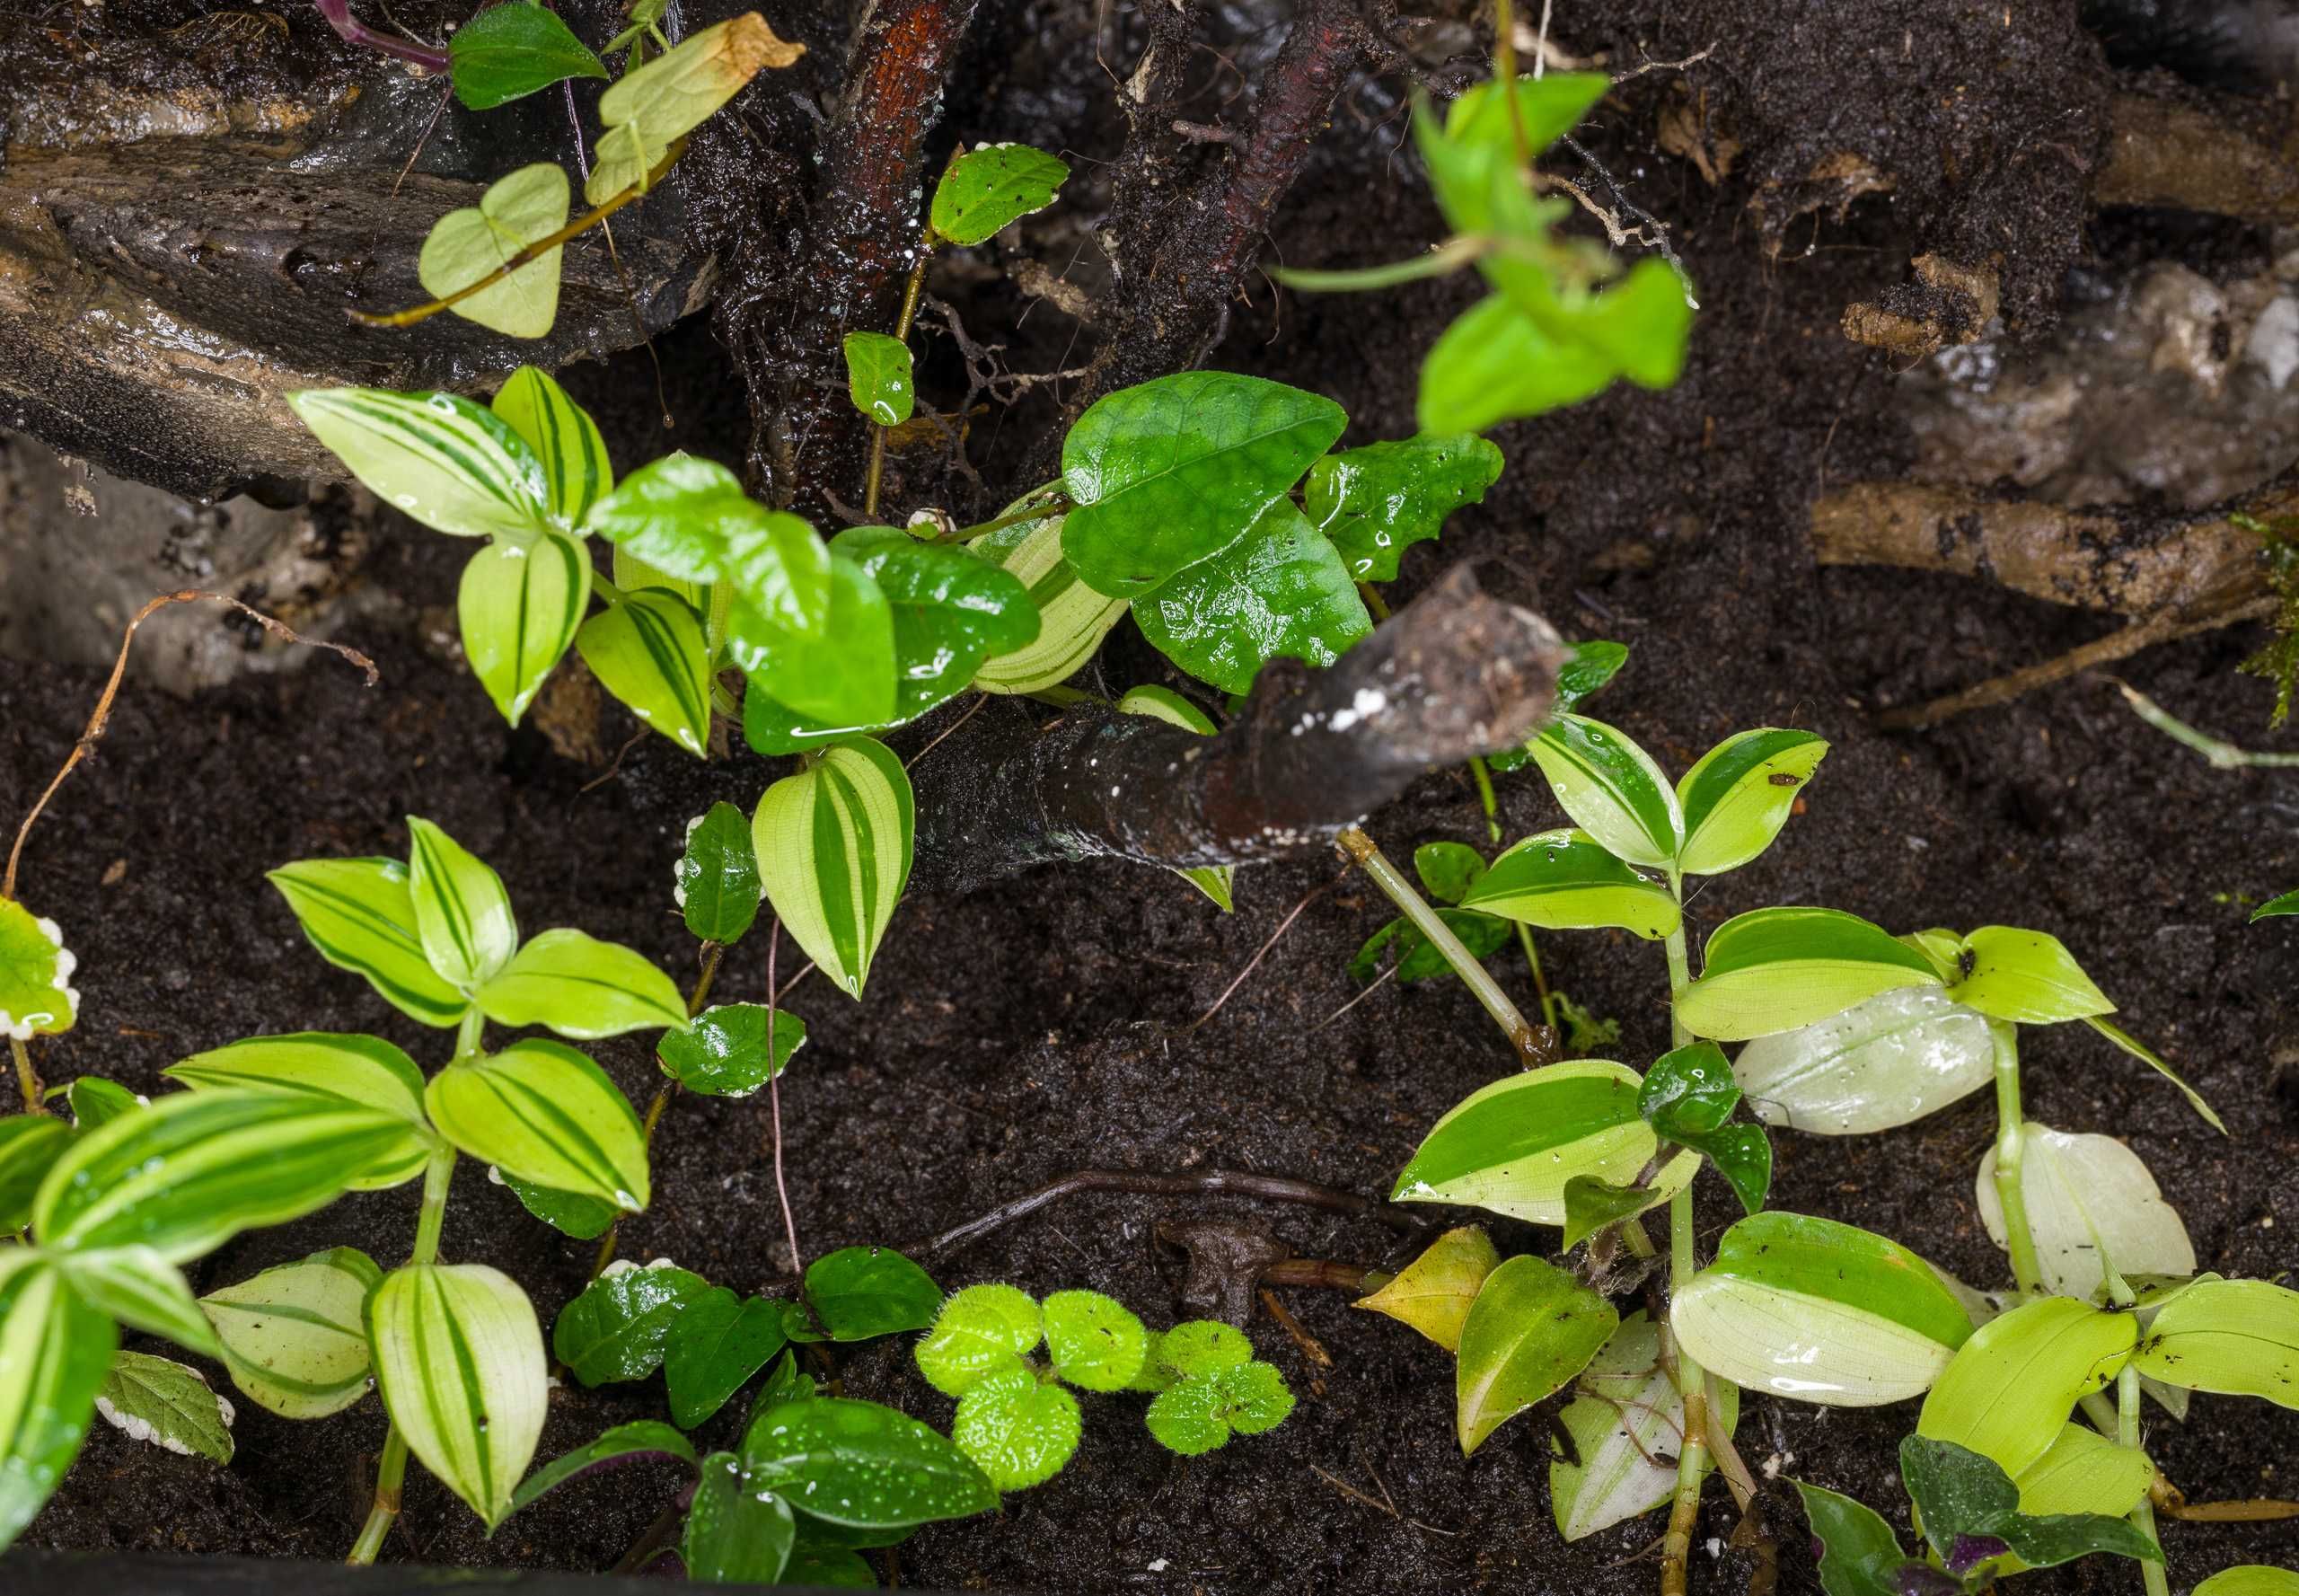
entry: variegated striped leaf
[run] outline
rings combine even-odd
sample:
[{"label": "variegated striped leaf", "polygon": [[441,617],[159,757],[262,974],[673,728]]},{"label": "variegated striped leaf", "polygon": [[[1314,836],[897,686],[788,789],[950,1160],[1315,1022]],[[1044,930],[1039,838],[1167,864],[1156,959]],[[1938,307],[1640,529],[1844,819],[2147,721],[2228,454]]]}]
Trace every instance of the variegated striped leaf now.
[{"label": "variegated striped leaf", "polygon": [[[1132,689],[1117,702],[1120,712],[1148,717],[1204,736],[1215,736],[1219,728],[1203,710],[1180,694],[1164,687],[1147,685]],[[1175,873],[1195,886],[1226,913],[1233,910],[1234,866],[1211,866],[1175,869]]]},{"label": "variegated striped leaf", "polygon": [[532,1305],[514,1281],[484,1265],[411,1265],[391,1273],[367,1299],[365,1319],[379,1385],[392,1422],[418,1459],[492,1527],[509,1512],[515,1491],[533,1458],[547,1408],[549,1382],[542,1338]]},{"label": "variegated striped leaf", "polygon": [[421,1173],[435,1142],[424,1112],[424,1076],[406,1053],[381,1038],[358,1034],[294,1033],[249,1039],[184,1059],[162,1073],[194,1089],[229,1089],[364,1105],[405,1120],[410,1132],[404,1155],[349,1183],[350,1190],[378,1190],[398,1186]]},{"label": "variegated striped leaf", "polygon": [[1748,912],[1727,921],[1709,937],[1701,976],[1675,994],[1676,1018],[1696,1036],[1718,1040],[1745,1040],[1812,1025],[1888,990],[1942,983],[1933,959],[1868,921],[1842,912],[1807,906],[1784,906]]},{"label": "variegated striped leaf", "polygon": [[567,527],[580,527],[592,505],[613,488],[613,475],[603,437],[595,421],[550,375],[533,366],[522,366],[504,383],[492,401],[491,410],[529,445],[542,463],[549,510]]},{"label": "variegated striped leaf", "polygon": [[763,888],[785,928],[814,962],[851,997],[860,998],[873,957],[909,877],[914,840],[913,791],[900,762],[887,747],[868,738],[852,738],[832,745],[798,773],[773,784],[762,798],[752,822]]},{"label": "variegated striped leaf", "polygon": [[299,391],[286,397],[298,417],[360,481],[383,499],[428,527],[454,535],[497,536],[524,542],[547,525],[548,489],[542,463],[529,445],[496,414],[456,394],[357,388]]},{"label": "variegated striped leaf", "polygon": [[465,568],[458,592],[458,616],[462,646],[472,670],[506,720],[515,727],[576,638],[590,597],[593,572],[588,550],[567,533],[551,529],[522,542],[498,537],[474,554]]},{"label": "variegated striped leaf", "polygon": [[198,1300],[222,1344],[222,1357],[236,1388],[264,1409],[286,1418],[312,1419],[326,1416],[358,1402],[369,1388],[371,1359],[362,1312],[366,1300],[383,1276],[371,1259],[355,1248],[338,1248],[264,1271],[246,1281],[220,1289]]},{"label": "variegated striped leaf", "polygon": [[1062,516],[1058,515],[1017,523],[976,540],[968,546],[1022,581],[1042,622],[1036,639],[1017,649],[991,657],[977,670],[972,685],[991,693],[1017,694],[1041,691],[1068,679],[1085,665],[1127,610],[1126,600],[1105,597],[1087,585],[1061,555]]},{"label": "variegated striped leaf", "polygon": [[72,1292],[54,1262],[29,1248],[0,1249],[0,1550],[4,1550],[33,1518],[60,1482],[82,1444],[117,1345],[118,1330],[114,1321]]},{"label": "variegated striped leaf", "polygon": [[209,1387],[200,1371],[172,1360],[124,1350],[117,1352],[95,1401],[98,1414],[131,1438],[181,1455],[204,1457],[218,1464],[229,1464],[235,1450],[231,1428],[234,1415],[230,1405]]},{"label": "variegated striped leaf", "polygon": [[286,900],[314,948],[331,964],[364,976],[388,1002],[420,1023],[445,1028],[455,1026],[469,1005],[464,996],[433,970],[424,952],[407,868],[399,861],[382,858],[302,860],[269,872],[268,878]]},{"label": "variegated striped leaf", "polygon": [[1867,1406],[1922,1395],[1973,1334],[1970,1316],[1943,1276],[1923,1259],[1884,1237],[1824,1219],[1773,1210],[1741,1221],[1724,1231],[1714,1262],[1676,1293],[1669,1321],[1676,1336],[1704,1368],[1739,1386],[1826,1406]]},{"label": "variegated striped leaf", "polygon": [[57,1254],[58,1262],[73,1289],[85,1301],[130,1328],[169,1338],[190,1352],[207,1356],[221,1356],[222,1349],[208,1321],[201,1312],[181,1272],[148,1246],[135,1245]]},{"label": "variegated striped leaf", "polygon": [[[1578,1460],[1553,1457],[1549,1472],[1553,1510],[1559,1532],[1566,1541],[1578,1540],[1654,1509],[1670,1499],[1676,1487],[1684,1424],[1682,1398],[1672,1371],[1660,1356],[1659,1330],[1642,1309],[1626,1317],[1581,1376],[1573,1397],[1557,1418],[1574,1443]],[[1739,1387],[1724,1382],[1720,1389],[1722,1427],[1728,1436],[1737,1425]]]},{"label": "variegated striped leaf", "polygon": [[507,1026],[543,1025],[561,1035],[588,1040],[643,1029],[683,1028],[688,1023],[684,1001],[668,976],[636,951],[567,928],[543,931],[526,943],[506,968],[474,994],[474,1000],[489,1018]]},{"label": "variegated striped leaf", "polygon": [[408,1124],[393,1115],[352,1103],[220,1089],[172,1095],[82,1137],[50,1170],[35,1199],[32,1229],[43,1248],[80,1251],[145,1244],[171,1264],[199,1257],[243,1229],[282,1222],[323,1206],[377,1166],[403,1157]]},{"label": "variegated striped leaf", "polygon": [[419,936],[431,968],[453,984],[465,991],[484,984],[505,966],[519,946],[518,930],[506,891],[497,873],[430,821],[410,816],[410,889]]},{"label": "variegated striped leaf", "polygon": [[612,546],[612,577],[616,586],[628,594],[656,588],[679,595],[706,618],[706,635],[710,659],[723,665],[735,592],[730,583],[685,578],[662,571],[621,545]]},{"label": "variegated striped leaf", "polygon": [[1830,746],[1813,733],[1763,727],[1736,734],[1713,747],[1685,774],[1677,789],[1686,832],[1678,867],[1687,874],[1715,875],[1740,868],[1765,851],[1793,814],[1800,793]]},{"label": "variegated striped leaf", "polygon": [[74,1128],[57,1116],[45,1114],[24,1114],[0,1118],[0,1235],[15,1233],[29,1225],[34,1195],[46,1174],[74,1140]]},{"label": "variegated striped leaf", "polygon": [[1631,864],[1650,867],[1673,866],[1684,843],[1684,818],[1677,793],[1646,752],[1614,727],[1577,715],[1561,714],[1527,746],[1563,808],[1575,823],[1616,857]]},{"label": "variegated striped leaf", "polygon": [[455,1147],[515,1177],[546,1187],[596,1198],[630,1211],[646,1208],[650,1194],[646,1143],[637,1117],[621,1090],[590,1058],[561,1044],[535,1038],[515,1044],[498,1054],[459,1058],[433,1078],[426,1093],[432,1122]]},{"label": "variegated striped leaf", "polygon": [[576,637],[577,648],[603,687],[646,723],[697,756],[704,756],[710,719],[710,657],[704,620],[694,605],[674,593],[641,590],[584,622]]},{"label": "variegated striped leaf", "polygon": [[1588,1176],[1619,1185],[1633,1181],[1659,1149],[1655,1133],[1638,1110],[1640,1076],[1617,1062],[1582,1060],[1514,1073],[1474,1093],[1437,1121],[1396,1182],[1393,1201],[1463,1204],[1543,1224],[1561,1226],[1566,1222],[1564,1186],[1574,1177]]}]

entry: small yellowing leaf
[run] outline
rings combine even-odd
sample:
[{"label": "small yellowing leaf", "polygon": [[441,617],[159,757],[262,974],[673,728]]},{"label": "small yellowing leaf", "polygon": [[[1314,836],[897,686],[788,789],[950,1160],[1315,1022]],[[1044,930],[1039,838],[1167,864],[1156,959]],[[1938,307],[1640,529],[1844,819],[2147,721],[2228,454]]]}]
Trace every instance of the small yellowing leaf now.
[{"label": "small yellowing leaf", "polygon": [[[570,183],[563,169],[548,162],[519,168],[487,189],[478,206],[451,211],[435,225],[418,256],[418,278],[424,289],[442,300],[504,269],[522,249],[553,234],[567,224]],[[556,314],[564,246],[556,246],[498,281],[451,307],[457,315],[511,337],[539,338],[548,334]]]},{"label": "small yellowing leaf", "polygon": [[806,46],[780,40],[760,14],[752,11],[704,30],[625,75],[601,96],[598,113],[608,130],[597,142],[594,169],[585,190],[587,201],[597,207],[629,189],[644,187],[651,172],[664,160],[671,145],[722,107],[763,67],[787,68],[805,54]]},{"label": "small yellowing leaf", "polygon": [[1500,1260],[1495,1246],[1480,1228],[1465,1226],[1448,1231],[1378,1291],[1356,1301],[1352,1306],[1383,1313],[1417,1330],[1448,1352],[1457,1352],[1471,1305]]}]

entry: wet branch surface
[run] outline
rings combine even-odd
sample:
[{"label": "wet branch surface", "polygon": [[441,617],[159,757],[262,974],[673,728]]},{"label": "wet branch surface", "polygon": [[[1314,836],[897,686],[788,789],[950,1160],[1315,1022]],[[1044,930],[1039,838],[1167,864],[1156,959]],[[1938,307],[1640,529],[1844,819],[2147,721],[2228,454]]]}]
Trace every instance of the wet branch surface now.
[{"label": "wet branch surface", "polygon": [[1340,832],[1396,797],[1419,774],[1519,743],[1551,708],[1563,647],[1546,620],[1482,592],[1469,566],[1458,566],[1326,671],[1282,662],[1264,672],[1239,717],[1212,738],[1103,705],[1081,706],[1041,727],[1017,705],[997,705],[912,772],[920,791],[914,890],[967,890],[1039,862],[1107,856],[1174,867],[1246,863],[1324,851]]}]

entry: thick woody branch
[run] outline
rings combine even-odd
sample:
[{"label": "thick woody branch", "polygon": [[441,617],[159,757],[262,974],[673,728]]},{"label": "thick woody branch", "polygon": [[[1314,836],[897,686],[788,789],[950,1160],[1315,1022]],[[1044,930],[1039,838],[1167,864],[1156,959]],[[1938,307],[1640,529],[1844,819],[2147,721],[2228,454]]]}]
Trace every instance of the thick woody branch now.
[{"label": "thick woody branch", "polygon": [[1267,668],[1239,718],[1212,738],[1104,706],[1080,707],[1040,727],[1015,711],[976,718],[987,729],[922,763],[914,886],[964,891],[1041,861],[1107,856],[1176,867],[1246,863],[1325,851],[1340,832],[1395,797],[1419,774],[1519,743],[1550,710],[1563,649],[1555,631],[1540,616],[1484,594],[1466,565],[1454,570],[1330,668],[1317,673],[1285,661]]}]

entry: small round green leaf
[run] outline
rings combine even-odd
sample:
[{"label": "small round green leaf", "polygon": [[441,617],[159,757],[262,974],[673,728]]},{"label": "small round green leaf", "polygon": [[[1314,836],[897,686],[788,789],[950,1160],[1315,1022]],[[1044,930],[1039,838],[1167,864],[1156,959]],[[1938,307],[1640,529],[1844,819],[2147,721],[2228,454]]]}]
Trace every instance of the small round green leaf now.
[{"label": "small round green leaf", "polygon": [[855,409],[881,427],[894,427],[909,419],[914,411],[915,393],[911,350],[902,339],[880,333],[858,331],[846,334],[841,346],[849,375],[850,395]]},{"label": "small round green leaf", "polygon": [[1028,1369],[1015,1369],[985,1377],[972,1386],[959,1401],[951,1437],[961,1451],[979,1466],[1000,1492],[1025,1489],[1051,1478],[1075,1455],[1083,1423],[1077,1399],[1058,1386],[1044,1384]]},{"label": "small round green leaf", "polygon": [[686,1303],[672,1326],[664,1344],[664,1371],[674,1421],[689,1431],[704,1423],[786,1345],[782,1303],[756,1296],[744,1300],[729,1288],[711,1288]]},{"label": "small round green leaf", "polygon": [[748,821],[735,805],[720,800],[689,825],[684,851],[677,864],[675,896],[691,933],[702,941],[730,945],[739,940],[753,924],[762,897],[755,848]]},{"label": "small round green leaf", "polygon": [[1371,619],[1339,554],[1288,498],[1279,498],[1228,544],[1132,602],[1134,617],[1150,641],[1181,668],[1225,692],[1247,692],[1262,667],[1275,657],[1292,657],[1323,668],[1372,631]]},{"label": "small round green leaf", "polygon": [[758,616],[775,626],[812,636],[832,622],[832,569],[829,548],[803,519],[786,512],[769,510],[744,494],[739,479],[721,464],[675,452],[633,472],[590,509],[585,526],[668,577],[688,581],[725,585]]},{"label": "small round green leaf", "polygon": [[1106,1392],[1128,1389],[1140,1374],[1148,1353],[1148,1335],[1139,1318],[1110,1297],[1088,1291],[1066,1291],[1049,1295],[1042,1304],[1045,1338],[1054,1373],[1062,1380],[1084,1389]]},{"label": "small round green leaf", "polygon": [[1191,1320],[1176,1326],[1155,1338],[1155,1357],[1167,1372],[1183,1379],[1242,1365],[1253,1360],[1253,1349],[1246,1335],[1233,1327],[1217,1320]]},{"label": "small round green leaf", "polygon": [[849,1398],[825,1398],[781,1405],[759,1414],[745,1434],[742,1453],[746,1470],[758,1487],[780,1492],[811,1517],[858,1529],[894,1529],[996,1510],[998,1493],[982,1469],[940,1433],[888,1406]]},{"label": "small round green leaf", "polygon": [[1036,1347],[1044,1334],[1040,1306],[1024,1292],[1005,1284],[979,1284],[958,1291],[945,1302],[929,1333],[919,1341],[913,1352],[920,1371],[936,1389],[957,1398],[987,1375],[1016,1365],[1018,1359]]},{"label": "small round green leaf", "polygon": [[938,180],[929,207],[929,224],[933,235],[961,247],[979,246],[1009,224],[1049,206],[1070,171],[1064,162],[1031,146],[1010,143],[980,146],[959,156]]},{"label": "small round green leaf", "polygon": [[770,1066],[768,1045],[770,1010],[762,1004],[724,1004],[706,1009],[685,1031],[666,1031],[657,1044],[657,1057],[665,1073],[691,1089],[708,1096],[746,1098],[781,1072],[806,1039],[806,1028],[801,1018],[780,1010],[772,1011],[773,1052]]},{"label": "small round green leaf", "polygon": [[700,1276],[664,1261],[641,1267],[618,1260],[560,1311],[552,1332],[552,1353],[586,1387],[643,1379],[662,1365],[670,1332],[688,1306],[712,1289]]},{"label": "small round green leaf", "polygon": [[939,1288],[920,1265],[891,1248],[856,1245],[818,1257],[806,1268],[805,1293],[823,1327],[833,1341],[849,1342],[929,1327],[935,1323],[943,1295]]},{"label": "small round green leaf", "polygon": [[512,0],[480,12],[453,35],[448,50],[455,96],[469,110],[484,111],[572,77],[607,78],[607,68],[556,13],[529,0]]}]

